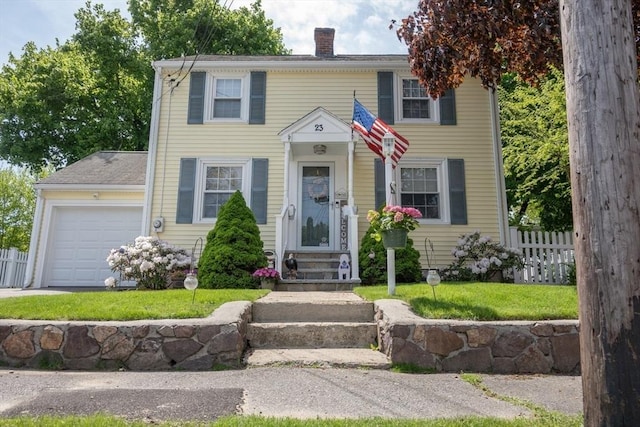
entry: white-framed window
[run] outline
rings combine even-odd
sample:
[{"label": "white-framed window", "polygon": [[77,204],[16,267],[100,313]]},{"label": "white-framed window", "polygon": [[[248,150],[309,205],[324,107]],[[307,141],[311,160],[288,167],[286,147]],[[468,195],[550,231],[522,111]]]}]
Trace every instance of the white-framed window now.
[{"label": "white-framed window", "polygon": [[234,159],[214,160],[203,159],[199,161],[196,176],[196,191],[194,215],[194,222],[215,222],[221,207],[237,190],[241,191],[248,205],[251,201],[246,198],[250,195],[250,161],[246,159]]},{"label": "white-framed window", "polygon": [[208,105],[208,112],[207,116],[210,121],[248,121],[249,97],[249,74],[233,74],[229,75],[215,74],[209,74],[208,97],[210,101]]},{"label": "white-framed window", "polygon": [[421,223],[446,223],[450,222],[447,171],[447,162],[443,159],[433,159],[429,160],[414,160],[407,162],[401,161],[397,168],[400,206],[417,208],[422,214]]},{"label": "white-framed window", "polygon": [[438,103],[428,96],[426,92],[419,83],[418,79],[408,76],[399,75],[396,80],[397,84],[396,97],[396,116],[399,121],[437,122],[438,110],[437,112]]}]

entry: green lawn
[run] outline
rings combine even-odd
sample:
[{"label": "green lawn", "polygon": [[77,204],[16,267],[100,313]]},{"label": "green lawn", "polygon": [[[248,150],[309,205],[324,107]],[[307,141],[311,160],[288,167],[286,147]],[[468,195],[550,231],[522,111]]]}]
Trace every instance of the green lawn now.
[{"label": "green lawn", "polygon": [[578,319],[578,300],[576,287],[553,285],[534,285],[491,283],[442,283],[435,288],[435,299],[432,288],[426,284],[402,285],[396,286],[395,296],[388,295],[388,286],[356,287],[353,292],[370,301],[388,298],[400,299],[408,303],[417,315],[427,318],[477,320],[482,321],[517,320]]},{"label": "green lawn", "polygon": [[0,299],[0,318],[51,320],[97,320],[101,321],[114,320],[171,319],[199,318],[207,317],[217,308],[226,302],[235,301],[254,301],[269,292],[265,290],[233,289],[216,290],[198,289],[194,293],[185,289],[175,290],[152,291],[144,290],[82,292],[54,295],[34,295]]},{"label": "green lawn", "polygon": [[[571,286],[502,284],[498,283],[443,283],[435,288],[436,299],[428,284],[398,285],[394,296],[389,296],[387,286],[356,287],[355,293],[368,300],[392,298],[402,299],[410,304],[415,313],[426,318],[477,320],[487,321],[506,320],[578,319],[577,289]],[[193,292],[183,290],[143,291],[134,290],[110,292],[106,291],[73,293],[56,295],[39,295],[0,299],[0,318],[44,320],[112,320],[177,319],[206,317],[225,302],[242,300],[254,301],[270,291],[264,290],[221,290],[197,289],[192,304]]]},{"label": "green lawn", "polygon": [[[537,414],[532,418],[519,418],[511,420],[489,417],[462,417],[446,419],[431,419],[413,420],[376,418],[364,419],[312,419],[306,420],[286,418],[273,418],[254,416],[233,416],[222,418],[210,423],[183,423],[173,422],[153,423],[154,426],[163,427],[202,427],[206,426],[213,427],[577,427],[582,426],[582,416],[568,416],[555,413],[546,412],[541,414]],[[100,415],[83,417],[43,417],[31,418],[25,417],[6,419],[0,419],[0,427],[129,427],[141,427],[148,426],[149,422],[141,421],[129,421],[109,416]]]}]

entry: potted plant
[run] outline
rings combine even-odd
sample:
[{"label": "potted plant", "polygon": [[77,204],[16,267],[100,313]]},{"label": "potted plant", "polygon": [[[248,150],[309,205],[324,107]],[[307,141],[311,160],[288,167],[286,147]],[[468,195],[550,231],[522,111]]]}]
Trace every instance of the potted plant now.
[{"label": "potted plant", "polygon": [[367,215],[367,219],[371,225],[373,231],[370,235],[377,241],[382,240],[385,248],[404,248],[406,244],[408,232],[417,228],[419,224],[417,219],[423,217],[420,211],[411,207],[403,207],[395,205],[386,205],[380,211],[370,210]]},{"label": "potted plant", "polygon": [[277,281],[280,277],[279,273],[276,269],[269,267],[264,267],[255,271],[252,276],[260,279],[261,284],[261,288],[265,289],[269,289],[273,290]]}]

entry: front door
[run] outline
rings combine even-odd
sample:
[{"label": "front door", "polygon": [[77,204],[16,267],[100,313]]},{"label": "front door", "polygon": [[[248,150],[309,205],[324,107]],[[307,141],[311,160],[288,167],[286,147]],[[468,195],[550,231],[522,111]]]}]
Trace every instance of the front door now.
[{"label": "front door", "polygon": [[333,179],[333,165],[326,163],[307,163],[300,165],[298,184],[300,215],[298,215],[298,246],[302,249],[333,249],[335,245],[334,238],[334,213],[332,196],[334,184]]}]

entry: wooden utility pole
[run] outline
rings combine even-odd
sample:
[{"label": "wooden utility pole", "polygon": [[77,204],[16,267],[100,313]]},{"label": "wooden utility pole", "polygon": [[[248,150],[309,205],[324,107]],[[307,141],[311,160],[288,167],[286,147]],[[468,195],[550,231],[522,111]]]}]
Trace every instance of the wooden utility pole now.
[{"label": "wooden utility pole", "polygon": [[563,51],[566,85],[570,151],[572,193],[580,316],[581,361],[584,404],[585,426],[640,426],[640,108],[635,40],[631,0],[560,0]]}]

